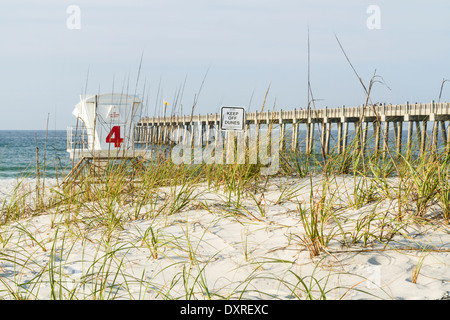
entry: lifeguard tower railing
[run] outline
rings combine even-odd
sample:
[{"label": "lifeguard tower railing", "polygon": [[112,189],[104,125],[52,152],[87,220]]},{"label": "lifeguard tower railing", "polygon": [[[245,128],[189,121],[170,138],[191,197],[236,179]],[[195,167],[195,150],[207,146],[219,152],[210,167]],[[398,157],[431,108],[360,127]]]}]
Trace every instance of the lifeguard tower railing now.
[{"label": "lifeguard tower railing", "polygon": [[83,151],[84,152],[88,151],[88,147],[89,135],[87,129],[84,127],[74,127],[71,126],[67,127],[67,150],[79,151]]}]

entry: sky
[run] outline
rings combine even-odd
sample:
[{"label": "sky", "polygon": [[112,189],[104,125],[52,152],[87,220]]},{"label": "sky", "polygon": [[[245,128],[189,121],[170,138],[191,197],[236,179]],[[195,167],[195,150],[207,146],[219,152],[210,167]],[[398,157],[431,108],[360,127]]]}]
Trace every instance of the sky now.
[{"label": "sky", "polygon": [[[169,102],[168,113],[190,114],[195,103],[194,114],[217,113],[221,106],[243,106],[249,111],[261,110],[265,99],[265,110],[288,110],[306,108],[308,101],[308,77],[315,108],[362,105],[365,101],[365,92],[353,70],[353,66],[365,85],[376,75],[371,97],[372,102],[396,103],[438,101],[442,81],[450,78],[450,2],[446,0],[422,1],[346,0],[342,1],[328,0],[303,1],[297,0],[60,0],[44,1],[2,0],[0,4],[0,95],[1,101],[0,130],[35,130],[48,129],[63,130],[77,122],[71,112],[82,94],[97,94],[113,92],[137,94],[144,103],[144,116],[162,115],[163,100]],[[441,101],[450,101],[450,81],[444,83]]]}]

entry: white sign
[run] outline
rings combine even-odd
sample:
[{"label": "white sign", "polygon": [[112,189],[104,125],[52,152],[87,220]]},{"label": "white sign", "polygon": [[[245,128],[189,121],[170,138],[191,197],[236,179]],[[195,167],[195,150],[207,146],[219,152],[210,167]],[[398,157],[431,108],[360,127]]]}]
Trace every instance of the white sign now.
[{"label": "white sign", "polygon": [[222,106],[220,116],[220,129],[224,131],[230,130],[231,131],[240,131],[244,130],[245,122],[245,107],[234,107]]}]

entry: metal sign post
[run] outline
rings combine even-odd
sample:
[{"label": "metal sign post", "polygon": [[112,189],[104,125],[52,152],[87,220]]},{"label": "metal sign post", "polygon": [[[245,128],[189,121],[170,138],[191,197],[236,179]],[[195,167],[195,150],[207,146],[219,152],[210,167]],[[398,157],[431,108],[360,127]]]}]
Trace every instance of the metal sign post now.
[{"label": "metal sign post", "polygon": [[245,163],[245,145],[242,143],[245,143],[245,107],[223,106],[222,105],[220,115],[220,130],[225,132],[226,158],[226,163],[228,164],[237,163],[241,164]]}]

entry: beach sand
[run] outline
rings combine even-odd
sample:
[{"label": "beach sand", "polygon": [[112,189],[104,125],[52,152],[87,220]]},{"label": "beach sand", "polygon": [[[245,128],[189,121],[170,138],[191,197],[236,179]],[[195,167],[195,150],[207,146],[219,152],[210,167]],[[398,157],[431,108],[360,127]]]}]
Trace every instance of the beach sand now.
[{"label": "beach sand", "polygon": [[[123,218],[123,223],[112,231],[94,217],[99,208],[95,203],[85,204],[80,212],[68,208],[58,211],[51,208],[45,213],[16,221],[0,227],[0,298],[57,299],[278,299],[440,299],[450,294],[450,237],[449,226],[439,222],[405,225],[388,240],[378,241],[371,239],[365,247],[361,241],[349,246],[345,245],[343,233],[357,235],[357,218],[371,212],[387,218],[396,211],[396,202],[387,200],[366,204],[360,208],[346,206],[354,183],[352,177],[337,177],[333,186],[337,191],[333,209],[340,222],[330,219],[324,227],[324,235],[330,235],[329,243],[319,255],[312,257],[305,241],[305,231],[299,212],[299,203],[308,210],[311,196],[320,199],[321,177],[317,176],[311,180],[307,178],[270,178],[265,195],[258,195],[259,203],[250,197],[231,201],[227,193],[210,189],[204,184],[197,185],[188,206],[171,215],[152,215],[163,201],[140,208],[140,216],[135,220],[131,218],[137,210],[133,203],[116,205],[114,214]],[[13,190],[13,181],[2,181],[1,190],[4,195]],[[160,188],[161,198],[174,191],[167,188]],[[375,231],[379,218],[371,226]]]}]

